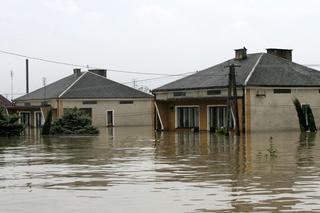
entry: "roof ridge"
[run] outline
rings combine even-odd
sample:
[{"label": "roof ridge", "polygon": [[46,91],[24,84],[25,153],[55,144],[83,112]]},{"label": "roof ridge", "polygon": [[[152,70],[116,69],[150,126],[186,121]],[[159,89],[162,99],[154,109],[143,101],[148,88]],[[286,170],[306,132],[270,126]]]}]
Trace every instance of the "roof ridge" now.
[{"label": "roof ridge", "polygon": [[145,92],[131,87],[118,82],[110,79],[106,77],[100,75],[90,71],[86,71],[86,73],[94,74],[95,75],[100,77],[104,79],[120,85],[126,87],[130,89],[132,89],[145,94],[148,95],[152,96],[152,95]]},{"label": "roof ridge", "polygon": [[259,63],[261,59],[264,54],[265,53],[259,53],[261,54],[255,64],[250,72],[244,82],[244,86],[247,86],[247,84],[256,68]]},{"label": "roof ridge", "polygon": [[73,86],[88,72],[85,72],[79,77],[69,86],[59,95],[58,94],[58,98],[59,98],[63,95]]}]

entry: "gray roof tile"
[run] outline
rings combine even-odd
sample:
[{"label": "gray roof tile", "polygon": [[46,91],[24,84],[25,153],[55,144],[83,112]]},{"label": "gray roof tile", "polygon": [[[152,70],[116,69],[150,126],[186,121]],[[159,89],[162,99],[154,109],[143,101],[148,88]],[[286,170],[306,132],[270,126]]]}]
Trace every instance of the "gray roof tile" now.
[{"label": "gray roof tile", "polygon": [[149,94],[140,91],[116,82],[106,78],[90,72],[85,72],[79,77],[74,76],[76,75],[71,75],[64,78],[46,86],[46,88],[43,87],[30,93],[20,97],[15,100],[18,101],[33,100],[52,99],[58,99],[60,94],[62,99],[97,99],[120,98],[152,98],[153,96]]},{"label": "gray roof tile", "polygon": [[[198,72],[194,74],[172,82],[162,86],[153,90],[154,92],[161,91],[197,89],[227,87],[228,85],[228,77],[229,69],[227,66],[233,63],[241,66],[236,68],[236,77],[237,85],[242,86],[246,85],[251,86],[290,86],[297,87],[320,86],[320,72],[310,68],[267,53],[255,53],[253,54],[248,54],[247,59],[241,60],[232,59]],[[246,82],[247,77],[248,81]]]},{"label": "gray roof tile", "polygon": [[109,98],[152,98],[153,96],[143,92],[124,85],[90,72],[86,72],[76,83],[61,96],[62,99],[69,99],[86,98],[90,99]]}]

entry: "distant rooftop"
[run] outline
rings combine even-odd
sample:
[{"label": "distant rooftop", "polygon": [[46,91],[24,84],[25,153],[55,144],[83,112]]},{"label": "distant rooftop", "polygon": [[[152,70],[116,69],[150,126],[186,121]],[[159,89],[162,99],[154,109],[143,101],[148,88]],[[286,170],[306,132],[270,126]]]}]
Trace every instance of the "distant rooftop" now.
[{"label": "distant rooftop", "polygon": [[0,106],[9,107],[7,106],[12,106],[13,105],[11,101],[10,101],[6,98],[4,96],[0,95]]},{"label": "distant rooftop", "polygon": [[73,74],[66,77],[46,86],[20,97],[14,100],[18,101],[31,100],[56,99],[99,99],[122,98],[152,98],[153,96],[144,92],[135,89],[116,82],[111,80],[92,72],[80,72],[82,73]]}]

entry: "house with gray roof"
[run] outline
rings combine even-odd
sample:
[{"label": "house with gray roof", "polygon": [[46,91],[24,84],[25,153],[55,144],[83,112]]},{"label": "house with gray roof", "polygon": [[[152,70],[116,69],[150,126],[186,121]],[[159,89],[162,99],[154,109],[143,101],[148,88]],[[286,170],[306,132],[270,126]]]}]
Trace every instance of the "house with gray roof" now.
[{"label": "house with gray roof", "polygon": [[[156,125],[158,129],[170,130],[179,129],[198,128],[201,130],[213,130],[218,128],[227,126],[227,108],[229,77],[229,65],[236,65],[235,70],[235,74],[239,123],[240,129],[249,131],[280,130],[292,130],[299,129],[299,123],[293,103],[291,98],[296,97],[303,103],[310,104],[314,114],[317,126],[320,124],[320,71],[292,62],[292,50],[272,48],[268,49],[266,53],[258,53],[248,54],[245,48],[235,50],[235,57],[231,59],[188,76],[162,86],[153,90],[156,100]],[[230,111],[234,121],[235,111]]]},{"label": "house with gray roof", "polygon": [[0,95],[0,107],[4,107],[5,108],[9,106],[12,106],[12,102],[10,101],[6,98],[4,96]]},{"label": "house with gray roof", "polygon": [[153,125],[154,105],[154,96],[124,85],[111,80],[106,77],[106,70],[91,70],[82,72],[80,69],[74,69],[74,73],[53,83],[20,97],[15,100],[16,105],[10,109],[11,113],[19,113],[21,117],[21,122],[34,126],[38,126],[43,123],[49,108],[53,108],[53,119],[63,116],[65,110],[76,107],[85,112],[92,118],[93,125],[98,126],[138,126]]}]

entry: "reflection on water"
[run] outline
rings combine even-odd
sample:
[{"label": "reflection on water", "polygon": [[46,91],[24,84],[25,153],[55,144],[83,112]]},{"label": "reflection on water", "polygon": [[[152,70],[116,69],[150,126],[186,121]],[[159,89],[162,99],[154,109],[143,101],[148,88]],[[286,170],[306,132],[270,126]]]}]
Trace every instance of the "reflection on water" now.
[{"label": "reflection on water", "polygon": [[[151,127],[137,127],[133,128],[102,128],[100,136],[68,136],[42,137],[36,129],[27,130],[27,136],[16,138],[0,138],[0,212],[195,212],[297,212],[320,211],[320,142],[317,134],[283,133],[261,133],[238,137],[217,135],[209,133],[177,132],[154,132]],[[271,143],[275,146],[277,157],[272,157],[268,151]]]}]

